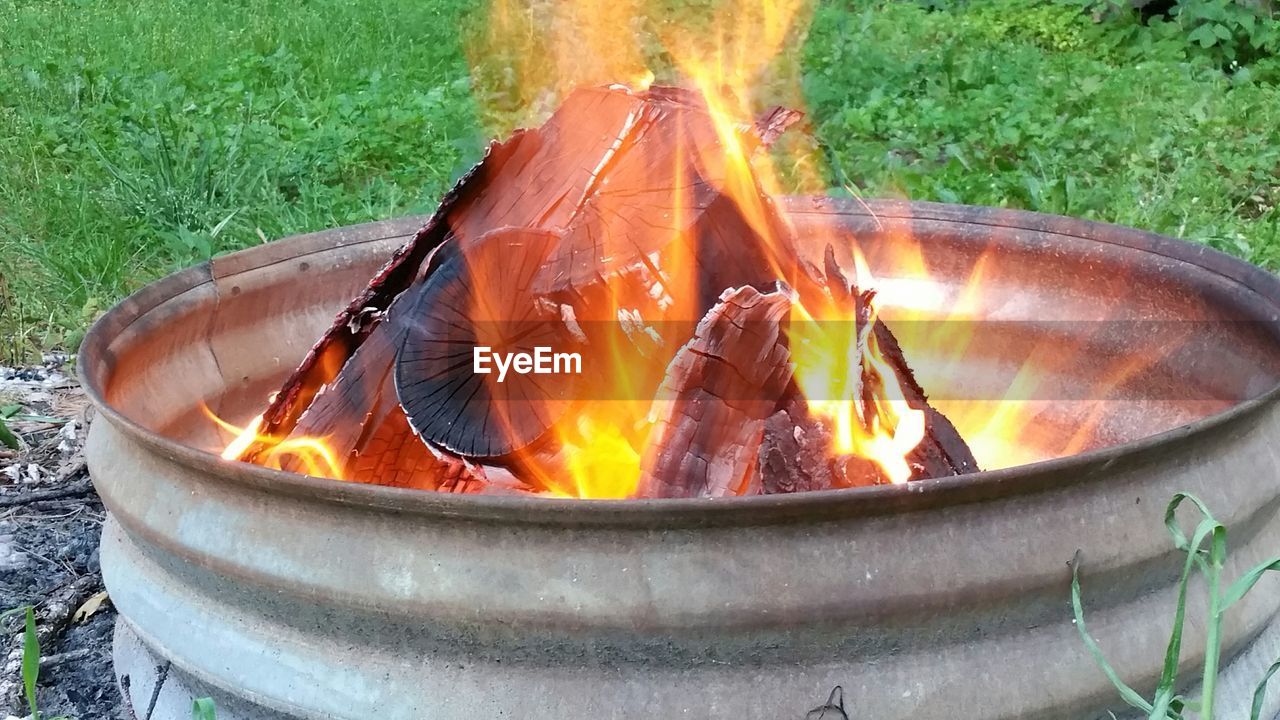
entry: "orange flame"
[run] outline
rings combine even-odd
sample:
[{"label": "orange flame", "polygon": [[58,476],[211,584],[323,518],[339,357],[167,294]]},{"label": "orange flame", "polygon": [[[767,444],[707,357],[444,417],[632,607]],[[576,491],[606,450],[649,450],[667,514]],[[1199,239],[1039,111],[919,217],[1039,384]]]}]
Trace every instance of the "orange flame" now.
[{"label": "orange flame", "polygon": [[262,416],[258,415],[243,427],[239,427],[220,418],[207,407],[202,407],[203,411],[214,423],[233,437],[219,454],[224,460],[237,461],[249,447],[258,443],[265,444],[262,453],[255,459],[255,463],[272,469],[296,471],[309,475],[333,479],[343,479],[342,466],[326,438],[306,437],[290,438],[277,442],[260,432]]},{"label": "orange flame", "polygon": [[[813,149],[792,142],[769,154],[753,152],[744,143],[739,128],[769,103],[801,107],[799,53],[813,4],[805,0],[716,0],[671,14],[671,8],[651,0],[567,0],[551,3],[528,0],[493,0],[484,28],[468,47],[481,115],[495,135],[540,123],[575,86],[614,83],[643,89],[656,80],[693,86],[703,94],[719,144],[681,148],[700,153],[696,165],[722,169],[720,192],[733,200],[753,232],[776,247],[792,232],[788,219],[766,196],[790,190],[826,190],[825,172]],[[893,483],[905,482],[913,474],[906,458],[925,436],[925,414],[909,405],[873,333],[859,338],[853,310],[816,297],[795,303],[787,326],[796,381],[814,413],[831,424],[834,454],[872,459]],[[989,317],[985,287],[995,263],[985,254],[974,263],[967,281],[957,286],[941,285],[930,272],[920,242],[906,234],[888,241],[889,254],[875,257],[876,278],[856,245],[852,257],[858,289],[876,289],[875,309],[891,324],[923,387],[947,387],[980,349],[968,320]],[[554,427],[555,458],[521,450],[517,459],[550,493],[569,497],[616,498],[634,495],[651,429],[651,402],[635,400],[601,400],[575,406],[572,420]],[[1047,344],[1027,358],[1011,379],[1005,400],[934,400],[933,405],[953,421],[985,469],[1044,459],[1044,446],[1030,448],[1024,440],[1040,405],[1027,400],[1068,350]],[[253,444],[268,445],[255,461],[273,467],[305,468],[310,474],[340,478],[342,465],[324,438],[291,438],[278,443],[260,434],[260,417],[241,429],[210,415],[233,436],[222,457],[237,458]],[[666,319],[691,319],[694,263],[682,238],[674,238],[666,251],[666,265],[646,280],[668,300]],[[603,356],[617,383],[643,388],[670,357],[637,358],[635,343],[615,335]],[[656,320],[638,317],[619,280],[611,280],[606,302],[582,321]],[[1061,452],[1085,450],[1102,411],[1098,405],[1077,432],[1062,440]],[[1122,366],[1100,382],[1100,392],[1156,361]],[[806,247],[849,247],[849,238],[805,238]],[[875,380],[877,391],[868,405],[861,386],[864,375]],[[689,213],[683,193],[673,192],[673,213]],[[684,178],[675,177],[671,187],[684,187]]]}]

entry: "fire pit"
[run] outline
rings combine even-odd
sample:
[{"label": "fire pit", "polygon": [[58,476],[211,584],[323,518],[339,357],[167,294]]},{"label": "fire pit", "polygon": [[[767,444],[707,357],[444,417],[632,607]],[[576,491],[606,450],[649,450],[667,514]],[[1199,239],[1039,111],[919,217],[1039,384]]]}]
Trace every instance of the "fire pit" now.
[{"label": "fire pit", "polygon": [[[105,580],[120,614],[115,667],[141,717],[159,684],[154,718],[186,717],[192,695],[213,694],[223,718],[312,717],[800,718],[839,685],[853,717],[1096,717],[1118,699],[1083,647],[1070,620],[1067,560],[1082,549],[1089,627],[1125,678],[1140,687],[1155,684],[1181,565],[1159,523],[1165,502],[1177,489],[1198,493],[1233,530],[1229,574],[1255,564],[1280,545],[1280,485],[1273,439],[1280,433],[1280,280],[1208,249],[1133,230],[1020,212],[937,205],[794,198],[784,203],[801,236],[855,239],[883,288],[882,300],[921,376],[945,370],[956,393],[936,390],[934,400],[967,434],[984,472],[900,485],[725,499],[600,500],[458,495],[324,480],[218,458],[226,437],[208,417],[250,418],[383,260],[421,225],[422,219],[385,222],[292,238],[213,260],[146,287],[104,316],[86,338],[79,361],[86,387],[102,413],[89,435],[89,467],[110,514],[101,550]],[[1259,675],[1280,649],[1275,581],[1268,577],[1229,617],[1223,633],[1233,658],[1220,683],[1223,716],[1240,715]],[[945,320],[978,272],[984,285],[976,341],[958,362],[906,321]],[[1017,380],[1025,358],[1047,342],[1075,362],[1050,364],[1030,390]],[[896,260],[904,238],[924,249],[929,283]],[[965,416],[984,403],[1000,405],[977,421]],[[821,263],[822,246],[798,248]],[[1018,408],[1012,428],[998,408]],[[1178,339],[1153,348],[1143,338]]]}]

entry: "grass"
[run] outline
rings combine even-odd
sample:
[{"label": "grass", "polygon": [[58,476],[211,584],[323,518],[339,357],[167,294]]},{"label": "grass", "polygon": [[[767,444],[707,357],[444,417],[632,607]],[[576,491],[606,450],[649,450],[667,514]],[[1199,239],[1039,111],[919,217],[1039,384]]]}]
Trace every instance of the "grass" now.
[{"label": "grass", "polygon": [[75,334],[96,313],[147,280],[206,256],[297,232],[427,210],[465,159],[473,159],[478,142],[457,27],[463,0],[360,2],[321,0],[284,6],[257,0],[192,4],[168,0],[151,3],[0,0],[0,272],[10,357],[53,344],[75,344]]},{"label": "grass", "polygon": [[23,697],[27,703],[28,715],[31,720],[68,720],[64,715],[51,718],[46,717],[39,709],[37,689],[40,668],[41,650],[37,633],[34,610],[32,606],[27,605],[0,612],[0,622],[13,615],[23,615],[22,653],[20,667]]},{"label": "grass", "polygon": [[[48,717],[39,710],[37,687],[40,669],[41,649],[36,628],[34,607],[27,605],[0,612],[0,622],[13,615],[20,615],[24,616],[21,667],[20,671],[23,688],[23,696],[27,705],[29,720],[71,720],[66,716]],[[207,697],[193,699],[192,708],[192,720],[216,720],[216,708],[213,700]]]},{"label": "grass", "polygon": [[[488,63],[474,92],[462,38],[486,27],[485,11],[461,0],[321,0],[268,3],[263,0],[225,0],[194,5],[171,0],[131,5],[120,0],[0,0],[0,360],[15,360],[52,346],[72,347],[95,314],[150,279],[205,257],[293,233],[429,210],[454,177],[476,158],[487,130],[502,125],[501,63]],[[1263,62],[1230,75],[1190,50],[1185,41],[1124,20],[1095,24],[1078,7],[1025,0],[975,0],[949,4],[822,1],[799,56],[814,129],[826,148],[825,182],[870,194],[1027,208],[1125,223],[1202,241],[1269,267],[1280,267],[1280,72]],[[685,15],[706,4],[703,0],[670,0]]]},{"label": "grass", "polygon": [[[1164,521],[1176,548],[1186,555],[1178,586],[1178,596],[1172,630],[1159,679],[1152,699],[1147,699],[1123,681],[1088,632],[1085,622],[1079,573],[1079,556],[1072,564],[1073,573],[1071,593],[1075,624],[1087,648],[1127,704],[1145,714],[1152,720],[1183,720],[1190,711],[1200,720],[1213,720],[1219,667],[1222,652],[1221,629],[1225,613],[1251,590],[1266,572],[1280,571],[1280,557],[1260,563],[1224,587],[1223,571],[1227,555],[1227,528],[1217,521],[1202,501],[1188,493],[1177,493],[1167,507]],[[1205,656],[1202,668],[1200,695],[1193,700],[1179,693],[1178,674],[1186,612],[1187,593],[1194,571],[1199,571],[1206,580],[1207,604]],[[1280,658],[1266,672],[1255,689],[1249,720],[1260,720],[1268,683],[1280,669]],[[1193,505],[1201,516],[1189,540],[1177,521],[1177,510],[1184,502]]]},{"label": "grass", "polygon": [[1280,263],[1280,88],[1264,80],[1227,76],[1211,63],[1189,56],[1185,42],[1155,39],[1149,29],[1120,21],[1097,25],[1073,8],[1015,0],[971,1],[963,11],[932,12],[914,3],[891,3],[858,12],[830,4],[823,9],[809,40],[807,94],[835,165],[854,185],[871,194],[1022,208],[1122,223],[1201,241],[1275,270]]}]

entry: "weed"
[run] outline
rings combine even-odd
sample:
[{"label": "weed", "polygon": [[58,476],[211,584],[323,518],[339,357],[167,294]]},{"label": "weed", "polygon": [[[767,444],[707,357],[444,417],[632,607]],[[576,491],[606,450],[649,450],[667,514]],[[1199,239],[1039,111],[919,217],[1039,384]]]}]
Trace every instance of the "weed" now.
[{"label": "weed", "polygon": [[18,450],[21,446],[17,436],[8,428],[4,417],[0,417],[0,442],[3,446],[12,450]]},{"label": "weed", "polygon": [[[1153,697],[1149,700],[1121,680],[1086,629],[1079,576],[1079,557],[1073,562],[1072,601],[1075,624],[1088,650],[1127,704],[1145,713],[1153,720],[1182,720],[1186,711],[1196,712],[1199,720],[1213,720],[1217,679],[1222,648],[1221,631],[1224,614],[1251,590],[1267,571],[1280,571],[1280,557],[1255,566],[1224,588],[1223,570],[1227,554],[1227,529],[1215,519],[1201,499],[1186,493],[1178,493],[1167,506],[1164,521],[1176,547],[1186,555],[1180,577],[1173,626],[1162,669]],[[1208,606],[1206,624],[1205,657],[1202,669],[1200,698],[1190,699],[1178,693],[1177,681],[1185,618],[1188,587],[1194,569],[1207,579]],[[1189,540],[1176,520],[1176,511],[1185,502],[1192,504],[1202,516]],[[1280,659],[1267,672],[1256,687],[1250,720],[1259,720],[1268,682],[1280,668]]]},{"label": "weed", "polygon": [[0,613],[0,621],[14,615],[24,615],[22,653],[20,669],[24,698],[27,703],[29,716],[33,720],[70,720],[65,716],[47,717],[38,709],[37,684],[39,676],[41,652],[35,621],[34,608],[28,605],[16,608]]},{"label": "weed", "polygon": [[1130,225],[1195,240],[1273,268],[1280,259],[1280,214],[1268,200],[1280,182],[1280,89],[1261,80],[1227,76],[1208,63],[1188,60],[1180,41],[1166,40],[1148,28],[1122,22],[1094,24],[1064,8],[1017,0],[973,0],[933,12],[914,3],[823,3],[816,15],[806,48],[806,92],[818,137],[826,147],[832,184],[844,180],[868,195],[1020,208]]}]

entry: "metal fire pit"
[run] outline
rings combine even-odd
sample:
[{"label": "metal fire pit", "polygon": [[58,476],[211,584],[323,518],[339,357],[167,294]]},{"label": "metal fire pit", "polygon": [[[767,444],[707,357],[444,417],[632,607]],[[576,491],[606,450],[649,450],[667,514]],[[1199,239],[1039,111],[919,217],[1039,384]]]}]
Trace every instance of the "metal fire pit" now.
[{"label": "metal fire pit", "polygon": [[[1165,503],[1178,489],[1200,494],[1232,530],[1232,574],[1280,550],[1280,329],[1280,281],[1267,273],[1202,247],[1123,228],[1019,212],[923,204],[856,204],[804,198],[788,201],[805,235],[856,234],[874,269],[891,282],[883,251],[909,234],[922,243],[934,277],[944,286],[962,282],[991,247],[984,290],[992,317],[1017,328],[955,381],[970,388],[1003,371],[1001,349],[1027,332],[1062,333],[1064,343],[1103,307],[1128,319],[1188,321],[1190,344],[1124,383],[1130,399],[1115,404],[1095,432],[1095,450],[1020,467],[904,486],[708,501],[587,501],[446,495],[342,483],[224,462],[205,450],[221,442],[202,408],[238,422],[254,414],[343,304],[421,221],[391,221],[297,237],[216,259],[152,284],[114,308],[89,332],[79,359],[86,387],[101,412],[87,445],[91,472],[110,513],[101,548],[104,577],[118,611],[116,669],[141,718],[162,668],[155,719],[188,717],[191,695],[213,695],[223,718],[644,718],[800,719],[839,684],[853,718],[1093,718],[1116,706],[1118,696],[1089,657],[1070,619],[1068,561],[1081,549],[1089,627],[1125,679],[1142,688],[1154,686],[1170,626],[1180,561],[1161,524]],[[1243,718],[1253,684],[1280,651],[1280,584],[1269,577],[1226,618],[1222,716]],[[1047,403],[1038,423],[1065,433],[1082,404],[1065,395]],[[1185,668],[1201,662],[1203,605],[1189,607]],[[1104,370],[1085,362],[1062,370],[1063,387]],[[1147,352],[1111,332],[1112,350]]]}]

